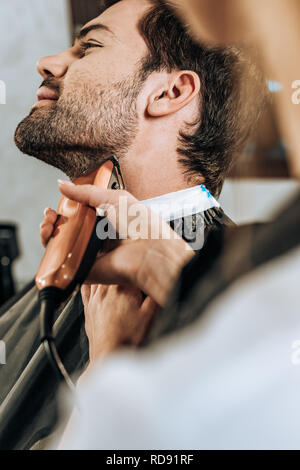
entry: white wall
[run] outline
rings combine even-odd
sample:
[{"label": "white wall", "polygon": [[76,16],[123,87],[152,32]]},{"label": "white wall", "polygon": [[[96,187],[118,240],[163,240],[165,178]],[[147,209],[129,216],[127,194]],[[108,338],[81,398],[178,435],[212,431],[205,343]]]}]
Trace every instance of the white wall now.
[{"label": "white wall", "polygon": [[226,181],[219,201],[226,212],[236,223],[250,223],[254,221],[267,221],[277,214],[275,213],[279,210],[300,190],[300,186],[299,182],[289,180],[271,179],[249,180],[230,180]]},{"label": "white wall", "polygon": [[21,247],[23,255],[16,265],[16,276],[20,284],[33,277],[41,259],[42,251],[39,240],[39,226],[44,208],[48,206],[57,207],[58,195],[56,180],[62,174],[30,157],[22,155],[16,148],[13,141],[14,131],[19,121],[25,117],[36,100],[36,92],[41,83],[41,77],[37,74],[35,66],[39,57],[51,54],[70,46],[69,26],[66,0],[0,0],[0,42],[1,46],[0,65],[0,79],[6,83],[7,93],[6,105],[0,103],[0,159],[1,163],[0,180],[1,193],[0,204],[0,222],[10,221],[19,223]]}]

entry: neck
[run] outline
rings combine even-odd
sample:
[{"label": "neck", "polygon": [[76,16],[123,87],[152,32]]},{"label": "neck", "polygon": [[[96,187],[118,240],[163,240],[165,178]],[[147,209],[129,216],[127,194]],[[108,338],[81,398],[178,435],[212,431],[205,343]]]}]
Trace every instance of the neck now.
[{"label": "neck", "polygon": [[178,162],[178,155],[176,149],[178,144],[176,135],[174,138],[167,138],[163,128],[158,134],[154,135],[150,132],[146,132],[136,140],[130,148],[126,156],[120,159],[120,165],[125,181],[126,189],[139,200],[147,199],[188,188],[194,185],[188,179],[184,174],[184,168]]}]

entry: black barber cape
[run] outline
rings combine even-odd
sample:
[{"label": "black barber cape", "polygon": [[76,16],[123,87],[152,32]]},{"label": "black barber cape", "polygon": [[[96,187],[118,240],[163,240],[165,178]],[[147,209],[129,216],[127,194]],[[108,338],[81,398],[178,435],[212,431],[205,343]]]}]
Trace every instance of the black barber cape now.
[{"label": "black barber cape", "polygon": [[[40,344],[39,325],[39,307],[37,290],[32,282],[16,297],[0,310],[0,339],[5,342],[7,363],[0,366],[0,449],[30,449],[39,441],[58,431],[58,391],[60,384],[55,373],[49,364],[43,348]],[[88,363],[88,342],[84,328],[84,315],[80,292],[66,306],[63,310],[57,312],[54,330],[57,349],[67,370],[75,383]],[[203,245],[211,232],[223,232],[225,226],[234,225],[218,205],[208,209],[180,219],[169,221],[172,228],[182,230],[182,222],[185,227],[184,236],[192,245],[194,230],[203,230]],[[156,340],[160,335],[159,327],[155,333],[151,333],[151,341]],[[178,327],[174,322],[174,330]]]}]

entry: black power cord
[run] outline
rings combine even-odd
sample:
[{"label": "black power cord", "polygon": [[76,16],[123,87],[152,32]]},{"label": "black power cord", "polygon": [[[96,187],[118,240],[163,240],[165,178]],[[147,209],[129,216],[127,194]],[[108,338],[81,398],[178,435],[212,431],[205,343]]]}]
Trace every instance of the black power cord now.
[{"label": "black power cord", "polygon": [[71,392],[75,393],[75,386],[71,379],[62,362],[55,345],[53,334],[54,314],[61,302],[60,298],[61,290],[51,287],[49,287],[42,290],[39,295],[40,303],[40,322],[41,342],[44,347],[47,357],[57,375],[60,380],[64,380]]}]

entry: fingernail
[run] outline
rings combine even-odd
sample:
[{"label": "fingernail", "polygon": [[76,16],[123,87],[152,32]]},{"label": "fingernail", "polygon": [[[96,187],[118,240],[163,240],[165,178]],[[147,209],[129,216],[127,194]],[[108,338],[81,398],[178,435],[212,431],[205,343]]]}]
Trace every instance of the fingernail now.
[{"label": "fingernail", "polygon": [[107,215],[106,210],[100,207],[96,209],[97,215],[101,217],[105,217]]},{"label": "fingernail", "polygon": [[74,183],[70,182],[72,181],[58,179],[58,183],[63,185],[74,186]]},{"label": "fingernail", "polygon": [[46,208],[45,209],[43,213],[43,214],[45,217],[50,208],[48,207]]},{"label": "fingernail", "polygon": [[103,217],[107,217],[107,209],[106,205],[101,205],[96,208],[96,212],[98,216]]}]

